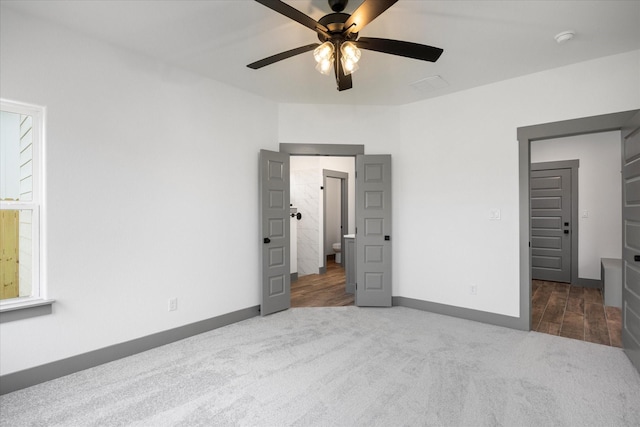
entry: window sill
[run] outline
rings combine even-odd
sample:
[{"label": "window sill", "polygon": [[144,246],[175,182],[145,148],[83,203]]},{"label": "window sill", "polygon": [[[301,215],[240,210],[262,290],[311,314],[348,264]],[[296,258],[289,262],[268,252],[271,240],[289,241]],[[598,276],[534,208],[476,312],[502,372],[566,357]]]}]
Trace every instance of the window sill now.
[{"label": "window sill", "polygon": [[55,300],[45,299],[29,299],[0,305],[0,323],[2,323],[29,318],[50,314],[52,313],[52,306]]}]

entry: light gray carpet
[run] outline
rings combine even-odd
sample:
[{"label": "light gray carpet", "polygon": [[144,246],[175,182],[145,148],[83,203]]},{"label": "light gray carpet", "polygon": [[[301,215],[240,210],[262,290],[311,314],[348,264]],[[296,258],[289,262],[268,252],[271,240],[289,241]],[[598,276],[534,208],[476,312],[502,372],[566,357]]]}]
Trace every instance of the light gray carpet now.
[{"label": "light gray carpet", "polygon": [[263,318],[255,318],[88,370],[0,397],[0,426],[200,426],[223,425],[264,426],[355,426],[419,426],[640,426],[640,377],[620,349],[532,332],[517,331],[399,307],[387,309],[337,308],[297,308]]}]

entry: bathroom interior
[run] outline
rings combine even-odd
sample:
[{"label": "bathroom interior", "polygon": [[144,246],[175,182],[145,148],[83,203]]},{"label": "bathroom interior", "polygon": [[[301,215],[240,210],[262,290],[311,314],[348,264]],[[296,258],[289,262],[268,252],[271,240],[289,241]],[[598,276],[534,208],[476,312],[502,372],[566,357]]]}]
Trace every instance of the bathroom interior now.
[{"label": "bathroom interior", "polygon": [[355,229],[355,157],[315,156],[292,156],[290,160],[291,206],[290,236],[291,242],[291,298],[292,306],[329,306],[353,304],[353,295],[346,292],[343,245],[345,235],[351,235]]}]

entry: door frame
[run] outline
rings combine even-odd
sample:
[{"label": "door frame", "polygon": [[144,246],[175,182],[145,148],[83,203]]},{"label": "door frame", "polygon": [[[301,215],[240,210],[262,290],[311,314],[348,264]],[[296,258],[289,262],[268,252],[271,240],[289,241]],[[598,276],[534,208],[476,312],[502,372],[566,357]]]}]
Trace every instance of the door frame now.
[{"label": "door frame", "polygon": [[[287,153],[291,156],[320,156],[343,157],[352,157],[355,165],[355,159],[357,155],[363,155],[365,152],[365,146],[360,144],[316,144],[294,143],[279,143],[279,152],[283,153]],[[323,255],[323,264],[320,270],[321,273],[326,271],[326,256]],[[346,194],[346,190],[343,194],[343,206],[345,205],[344,200]],[[323,233],[323,239],[322,243],[324,253],[324,230]],[[345,248],[344,243],[344,237],[342,237],[342,247]],[[348,223],[348,215],[347,217],[347,225]],[[325,228],[324,223],[322,228]]]},{"label": "door frame", "polygon": [[621,132],[622,153],[621,157],[622,163],[622,262],[622,337],[623,349],[637,371],[640,372],[640,339],[638,331],[640,324],[640,301],[636,286],[638,277],[627,279],[637,273],[637,263],[640,259],[636,258],[640,250],[630,229],[632,222],[637,222],[640,217],[638,207],[630,204],[634,199],[634,189],[630,187],[631,182],[637,175],[638,152],[634,152],[640,147],[634,147],[630,144],[640,143],[640,139],[634,142],[635,137],[640,137],[639,131],[640,127],[640,111],[624,126]]},{"label": "door frame", "polygon": [[[338,157],[343,156],[353,157],[357,159],[357,156],[364,155],[364,145],[352,145],[330,144],[302,144],[280,143],[280,152],[288,153],[290,155],[311,155],[334,156]],[[356,224],[358,220],[358,208],[356,203],[355,210]],[[392,305],[392,297],[391,294],[389,304]],[[393,263],[391,261],[390,268],[392,272]],[[358,168],[356,164],[356,175]],[[357,189],[356,191],[356,198],[357,196]]]},{"label": "door frame", "polygon": [[520,283],[520,316],[513,326],[523,330],[531,331],[531,275],[530,226],[530,145],[532,141],[565,137],[593,133],[621,130],[624,125],[640,110],[634,110],[548,123],[517,128],[517,136],[519,148],[519,239]]},{"label": "door frame", "polygon": [[[279,151],[290,155],[301,156],[320,156],[343,157],[353,157],[355,165],[355,157],[364,153],[365,149],[365,145],[345,144],[331,144],[279,143]],[[323,262],[320,269],[320,273],[326,272],[326,256],[322,255]],[[324,254],[324,232],[325,224],[323,224],[323,238],[322,245]],[[345,194],[343,191],[343,207]],[[342,238],[342,243],[344,246],[344,238]],[[348,225],[348,216],[347,223]]]},{"label": "door frame", "polygon": [[[571,253],[570,284],[579,284],[578,272],[579,228],[578,216],[579,208],[579,183],[578,178],[579,160],[575,160],[555,161],[532,163],[530,165],[530,171],[569,169],[571,176],[570,194],[571,202],[571,212],[570,217],[571,225],[570,229],[571,237]],[[531,213],[529,209],[529,235],[531,235]]]},{"label": "door frame", "polygon": [[[344,235],[348,233],[348,173],[333,170],[323,169],[323,238],[322,242],[323,246],[323,262],[321,268],[321,273],[326,271],[326,258],[328,254],[328,248],[324,247],[324,243],[326,242],[327,217],[326,213],[327,197],[327,178],[340,179],[340,210],[341,232],[340,239],[341,247],[345,248]],[[347,224],[347,232],[344,231],[344,225]],[[343,265],[342,261],[340,264]]]}]

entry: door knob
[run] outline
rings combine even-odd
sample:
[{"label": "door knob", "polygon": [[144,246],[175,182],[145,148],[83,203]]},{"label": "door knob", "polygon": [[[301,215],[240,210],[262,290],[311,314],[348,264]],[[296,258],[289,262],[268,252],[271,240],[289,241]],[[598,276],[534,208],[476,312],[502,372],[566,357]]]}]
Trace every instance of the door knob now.
[{"label": "door knob", "polygon": [[266,237],[263,240],[264,243],[267,244],[271,242],[270,238]]}]

